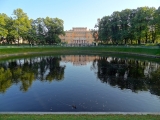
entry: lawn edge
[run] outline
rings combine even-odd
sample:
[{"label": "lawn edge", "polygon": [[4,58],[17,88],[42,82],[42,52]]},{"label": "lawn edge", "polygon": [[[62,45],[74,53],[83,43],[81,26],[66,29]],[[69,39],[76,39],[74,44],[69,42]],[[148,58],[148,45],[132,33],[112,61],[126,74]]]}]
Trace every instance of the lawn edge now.
[{"label": "lawn edge", "polygon": [[6,115],[15,114],[20,114],[18,115],[23,114],[27,114],[31,115],[31,114],[35,115],[33,114],[38,115],[53,114],[56,115],[70,115],[68,114],[73,115],[71,114],[76,115],[160,115],[160,112],[0,112],[0,116],[2,114],[8,114]]},{"label": "lawn edge", "polygon": [[[51,53],[55,54],[53,53],[58,53],[56,50],[56,52],[54,51],[46,51],[42,52],[30,52],[20,53],[10,54],[0,55],[0,58],[10,57],[15,56],[28,55],[32,55],[37,54],[35,55],[42,54]],[[106,53],[121,54],[128,54],[138,56],[142,56],[156,58],[160,58],[160,56],[158,55],[143,54],[138,53],[126,52],[121,52],[111,51],[108,51],[104,52],[97,52],[94,54],[100,54],[104,53],[102,54]],[[85,51],[81,51],[79,52],[67,52],[67,54],[75,54],[73,53],[78,54],[76,53],[83,54],[81,53],[85,54],[83,53],[88,54],[92,54],[89,52]],[[64,52],[59,52],[60,55],[61,54],[63,53],[64,55]]]}]

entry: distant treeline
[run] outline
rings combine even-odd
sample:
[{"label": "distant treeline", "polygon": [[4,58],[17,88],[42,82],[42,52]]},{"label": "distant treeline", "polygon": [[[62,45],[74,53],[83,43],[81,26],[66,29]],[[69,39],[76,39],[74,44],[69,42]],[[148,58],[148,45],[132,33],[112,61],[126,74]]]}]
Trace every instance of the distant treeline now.
[{"label": "distant treeline", "polygon": [[[127,9],[120,11],[122,12],[117,11],[113,12],[110,16],[105,16],[100,19],[98,19],[98,23],[94,26],[98,28],[99,29],[91,31],[93,32],[93,36],[95,39],[95,41],[101,41],[102,43],[121,44],[130,44],[153,43],[160,43],[160,7],[157,9],[153,7],[140,7],[136,9]],[[22,9],[19,8],[13,11],[13,15],[12,17],[8,17],[5,13],[0,13],[0,44],[10,44],[15,43],[19,44],[21,38],[25,41],[30,44],[49,44],[60,43],[61,41],[59,37],[59,35],[63,35],[65,34],[63,24],[63,20],[62,20],[58,18],[52,18],[48,17],[44,18],[38,18],[34,20],[33,19],[29,19],[26,13],[24,13]]]},{"label": "distant treeline", "polygon": [[48,17],[44,18],[37,18],[36,20],[30,19],[28,18],[27,14],[23,12],[23,10],[19,8],[13,11],[13,15],[12,17],[8,17],[5,13],[0,13],[0,42],[1,44],[6,43],[10,44],[14,43],[18,43],[19,44],[20,39],[26,40],[29,44],[39,43],[40,44],[48,43],[49,44],[58,43],[60,42],[59,35],[64,34],[63,20],[62,20],[58,18],[52,18]]},{"label": "distant treeline", "polygon": [[122,12],[117,11],[113,12],[110,16],[105,16],[100,19],[98,19],[97,24],[94,26],[99,29],[97,30],[93,30],[93,36],[97,41],[99,40],[104,43],[121,44],[132,44],[151,43],[156,43],[160,42],[160,7],[157,9],[153,7],[140,7],[136,9],[127,9],[120,11]]}]

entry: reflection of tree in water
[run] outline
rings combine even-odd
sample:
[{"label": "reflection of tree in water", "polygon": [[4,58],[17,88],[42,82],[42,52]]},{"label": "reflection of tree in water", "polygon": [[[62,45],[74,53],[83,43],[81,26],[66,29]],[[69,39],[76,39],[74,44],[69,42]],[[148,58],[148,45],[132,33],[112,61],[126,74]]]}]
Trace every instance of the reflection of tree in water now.
[{"label": "reflection of tree in water", "polygon": [[[160,68],[158,64],[147,62],[135,60],[124,59],[105,57],[102,57],[98,58],[93,61],[93,65],[91,66],[92,70],[96,70],[97,76],[101,81],[109,84],[112,86],[117,86],[122,89],[130,89],[134,92],[143,91],[149,91],[153,94],[159,95],[160,97]],[[25,91],[27,91],[31,86],[34,80],[48,81],[51,82],[54,80],[58,81],[63,79],[64,77],[64,72],[65,68],[64,66],[60,66],[60,62],[61,58],[59,57],[36,57],[38,58],[27,59],[23,59],[8,61],[1,63],[0,64],[0,92],[3,93],[13,84],[17,84],[20,85],[20,90]]]},{"label": "reflection of tree in water", "polygon": [[4,70],[4,68],[0,68],[0,94],[2,92],[3,93],[7,92],[6,91],[12,84],[11,80],[12,76],[10,69]]},{"label": "reflection of tree in water", "polygon": [[60,59],[61,61],[60,57],[58,61],[57,58],[47,58],[47,62],[49,65],[49,70],[50,70],[47,76],[46,75],[46,80],[47,80],[51,81],[55,79],[56,80],[62,80],[64,77],[64,67],[61,67],[59,64]]},{"label": "reflection of tree in water", "polygon": [[[134,92],[142,91],[146,91],[148,90],[153,94],[160,95],[160,68],[155,71],[151,70],[151,68],[148,69],[152,72],[149,74],[145,75],[145,71],[147,67],[148,67],[150,63],[142,61],[134,60],[128,60],[116,58],[112,58],[102,57],[101,58],[93,61],[92,69],[93,68],[97,69],[97,76],[101,81],[109,84],[112,86],[117,86],[122,89],[130,89]],[[97,68],[96,66],[97,64]],[[150,76],[152,77],[149,77]]]},{"label": "reflection of tree in water", "polygon": [[39,75],[38,80],[39,78],[42,82],[45,78],[44,79],[45,72],[46,72],[48,68],[47,69],[48,65],[47,62],[45,58],[40,58],[41,63],[39,65],[38,63],[39,71]]},{"label": "reflection of tree in water", "polygon": [[0,63],[0,92],[4,93],[12,84],[20,84],[20,90],[25,91],[27,91],[31,86],[34,80],[48,81],[51,82],[54,80],[62,80],[64,77],[64,71],[65,67],[64,66],[60,66],[60,60],[62,60],[58,57],[48,57],[44,58],[27,59],[19,60],[14,60],[10,62],[6,62]]},{"label": "reflection of tree in water", "polygon": [[151,76],[152,80],[147,82],[149,83],[147,84],[150,84],[149,88],[151,93],[154,94],[159,95],[160,97],[160,69],[159,67],[156,71],[151,73],[152,75],[151,74],[152,78]]}]

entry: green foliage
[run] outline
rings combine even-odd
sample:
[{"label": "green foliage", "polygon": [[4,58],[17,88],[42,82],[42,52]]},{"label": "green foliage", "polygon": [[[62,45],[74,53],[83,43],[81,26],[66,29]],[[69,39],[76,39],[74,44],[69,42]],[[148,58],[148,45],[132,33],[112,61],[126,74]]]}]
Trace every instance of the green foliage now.
[{"label": "green foliage", "polygon": [[64,33],[63,28],[64,30],[63,25],[63,20],[62,20],[58,18],[52,18],[46,17],[44,20],[44,22],[48,30],[48,33],[46,37],[46,42],[50,44],[56,43],[60,43],[59,35],[63,34],[64,36]]},{"label": "green foliage", "polygon": [[149,43],[145,44],[145,46],[157,46],[157,44],[155,43]]},{"label": "green foliage", "polygon": [[6,15],[2,13],[2,15],[0,12],[0,41],[10,44],[19,42],[22,37],[23,40],[27,40],[29,44],[38,44],[36,43],[42,44],[49,43],[47,44],[59,43],[61,42],[59,36],[59,35],[63,34],[63,35],[65,34],[63,28],[64,30],[63,24],[63,20],[62,20],[58,18],[48,18],[50,17],[42,18],[37,18],[36,20],[30,19],[28,17],[26,13],[25,14],[21,8],[19,8],[13,11],[13,17],[10,17],[10,18]]},{"label": "green foliage", "polygon": [[8,33],[8,31],[6,27],[6,23],[7,25],[6,20],[7,15],[3,14],[0,13],[0,39],[2,37],[6,37]]},{"label": "green foliage", "polygon": [[0,94],[2,91],[2,93],[6,92],[7,89],[12,85],[11,81],[12,75],[10,69],[5,70],[4,68],[0,68]]},{"label": "green foliage", "polygon": [[100,19],[97,26],[98,28],[98,36],[99,40],[104,41],[102,42],[109,43],[111,40],[115,45],[115,43],[128,44],[138,43],[138,44],[151,42],[154,43],[160,38],[160,6],[157,10],[153,7],[140,7],[136,9],[127,9],[120,11],[122,12],[117,11],[113,12],[110,16],[105,16]]},{"label": "green foliage", "polygon": [[94,39],[94,41],[98,42],[98,31],[96,30],[91,30],[91,33]]},{"label": "green foliage", "polygon": [[19,43],[19,37],[22,37],[24,40],[25,36],[25,35],[28,31],[30,27],[31,29],[31,24],[29,19],[26,13],[24,13],[22,9],[19,8],[19,9],[14,10],[13,13],[14,17],[13,15],[13,29],[17,31],[14,32],[16,36],[15,36],[18,40],[18,45]]}]

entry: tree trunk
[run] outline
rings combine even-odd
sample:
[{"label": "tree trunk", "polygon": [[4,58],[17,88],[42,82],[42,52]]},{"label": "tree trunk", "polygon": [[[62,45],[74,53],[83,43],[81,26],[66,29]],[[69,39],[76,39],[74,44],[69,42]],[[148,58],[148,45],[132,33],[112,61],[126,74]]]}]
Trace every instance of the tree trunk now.
[{"label": "tree trunk", "polygon": [[127,39],[125,37],[125,45],[127,43]]},{"label": "tree trunk", "polygon": [[150,33],[148,37],[149,41],[150,43],[151,37]]},{"label": "tree trunk", "polygon": [[18,38],[18,47],[19,45],[19,36]]},{"label": "tree trunk", "polygon": [[131,38],[131,44],[132,46],[132,42],[133,42]]},{"label": "tree trunk", "polygon": [[148,36],[146,32],[145,39],[145,43],[149,42],[147,41],[148,37]]},{"label": "tree trunk", "polygon": [[140,34],[138,41],[138,44],[141,44],[141,25],[140,28],[140,32],[139,30]]},{"label": "tree trunk", "polygon": [[155,43],[156,37],[156,33],[157,32],[153,33],[153,37],[152,42]]},{"label": "tree trunk", "polygon": [[141,44],[141,40],[139,38],[138,40],[138,44]]}]

